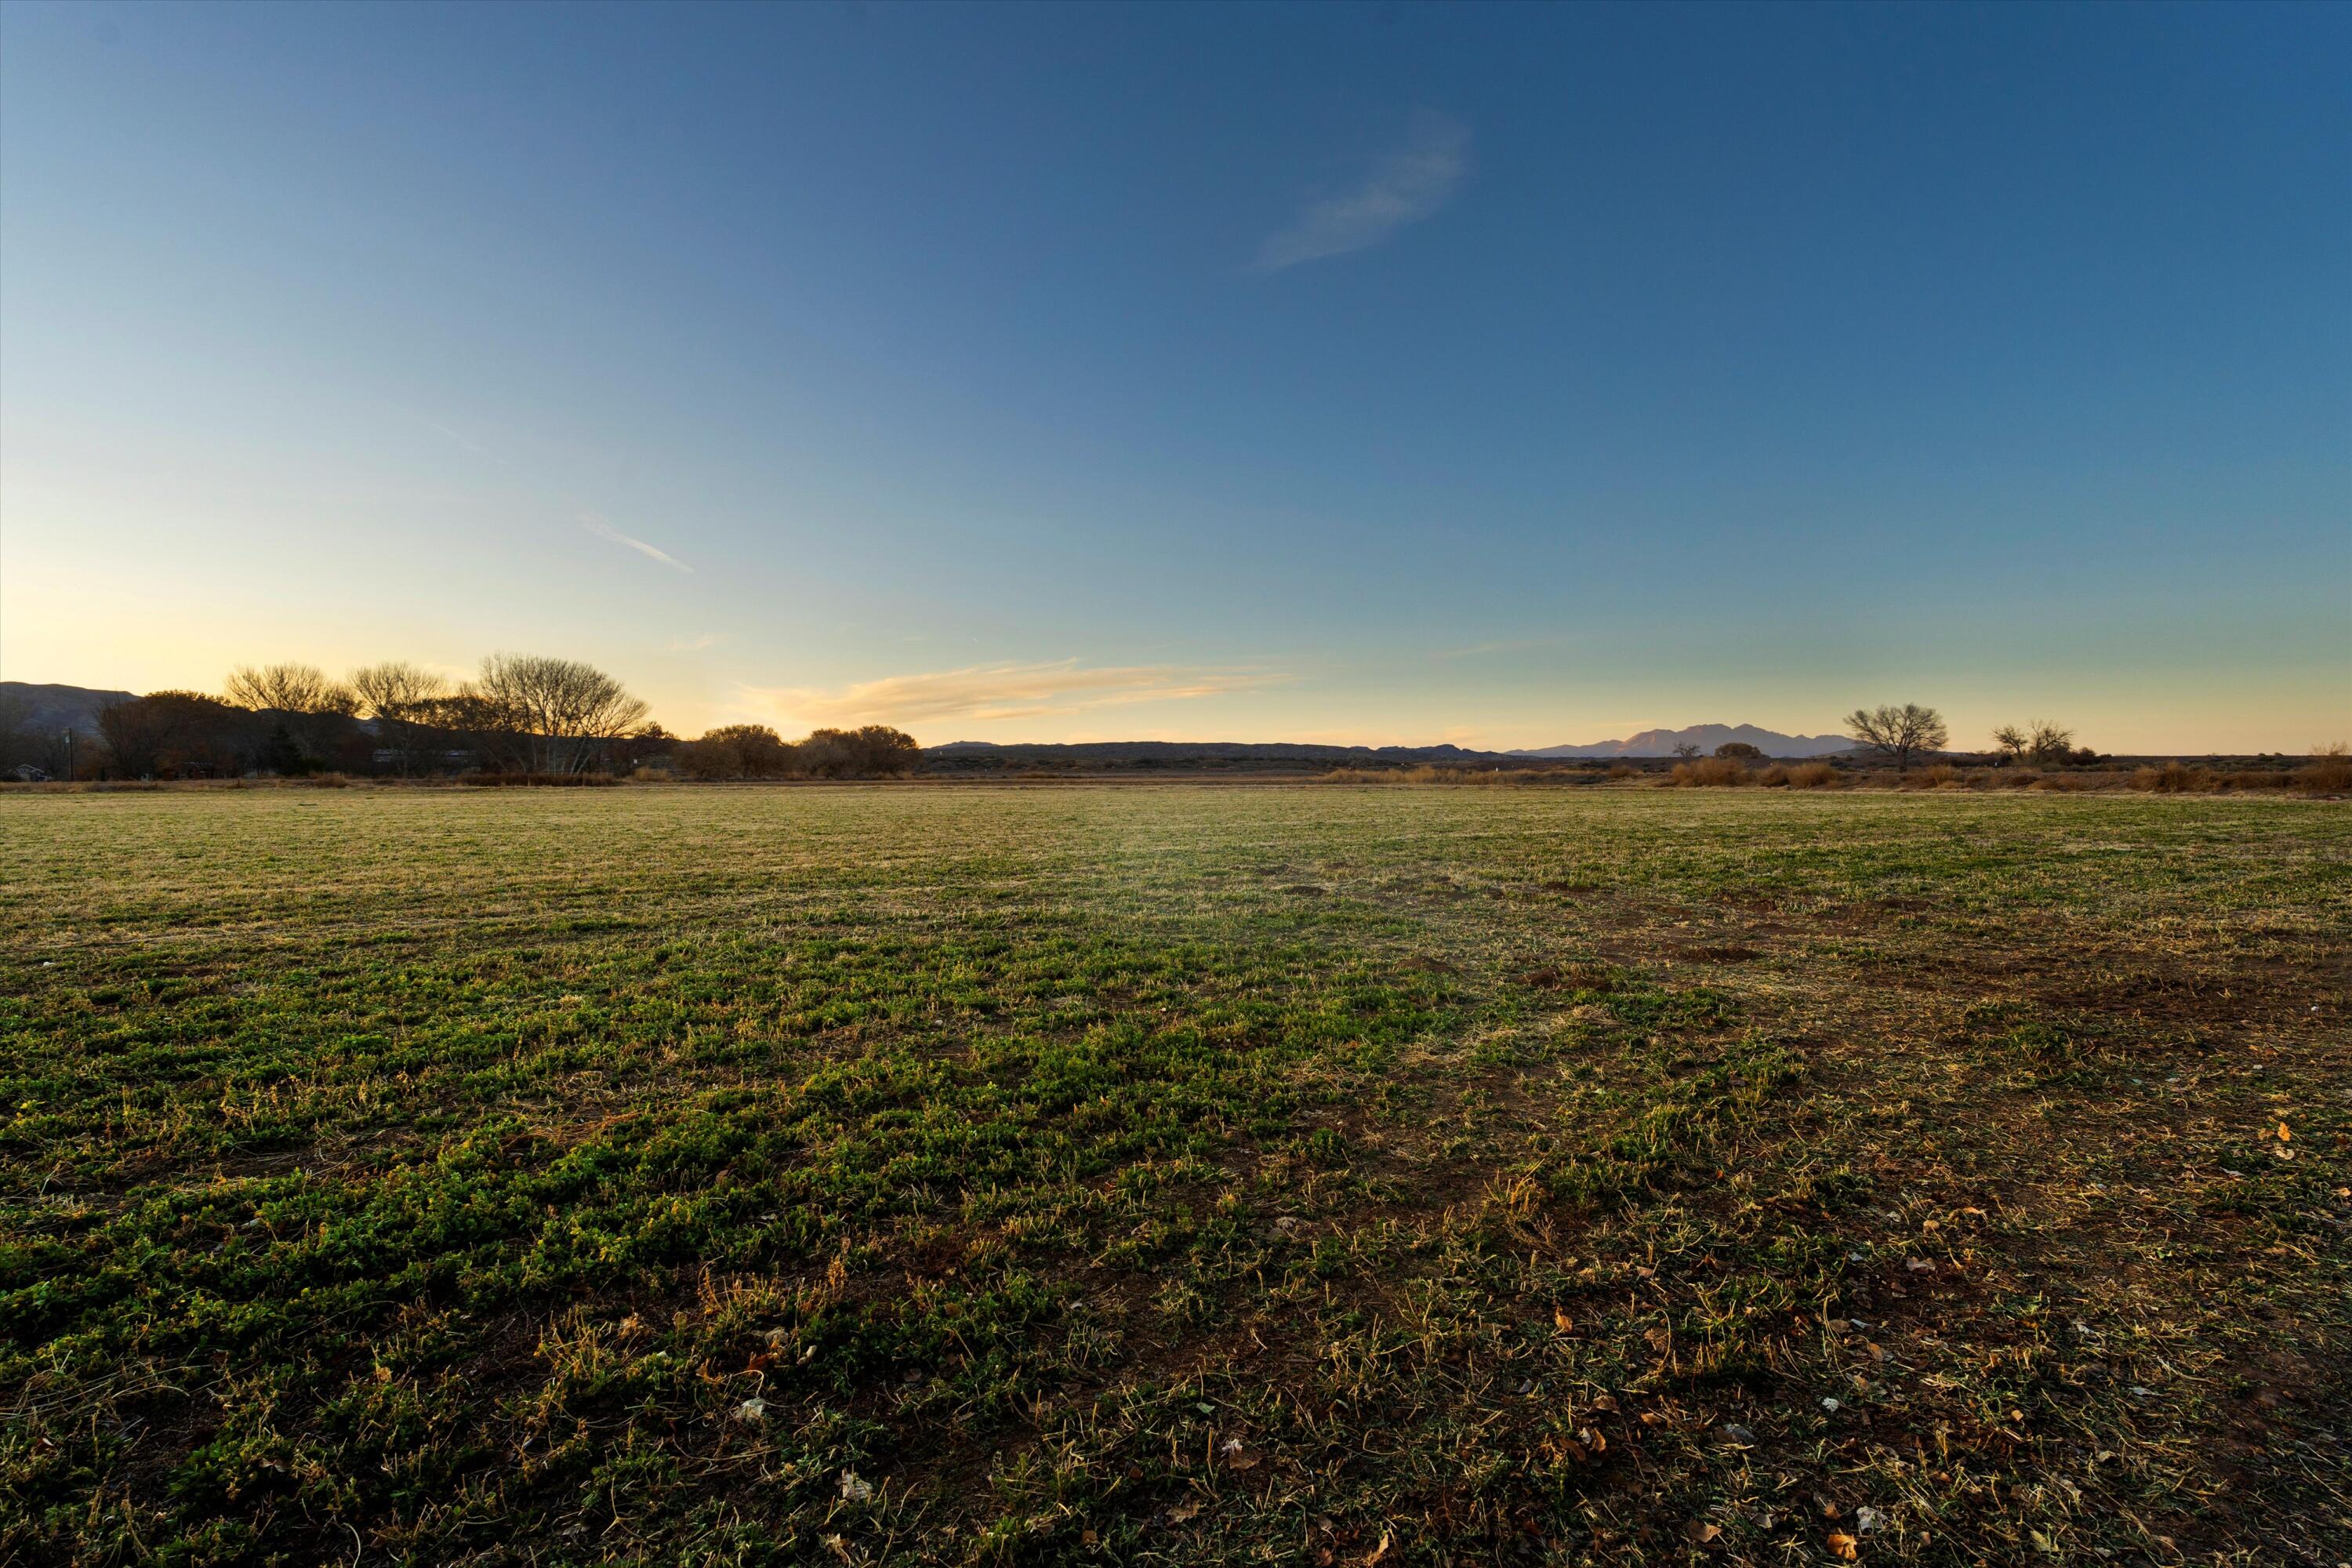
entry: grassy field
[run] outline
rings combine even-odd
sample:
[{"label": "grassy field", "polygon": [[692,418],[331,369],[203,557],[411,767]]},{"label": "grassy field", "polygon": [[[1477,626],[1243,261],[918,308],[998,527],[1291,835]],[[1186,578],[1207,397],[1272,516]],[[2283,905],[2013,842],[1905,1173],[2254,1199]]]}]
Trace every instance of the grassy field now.
[{"label": "grassy field", "polygon": [[2291,800],[1171,787],[272,791],[1,796],[0,1556],[13,1563],[2341,1563],[2352,1542],[2352,810]]}]

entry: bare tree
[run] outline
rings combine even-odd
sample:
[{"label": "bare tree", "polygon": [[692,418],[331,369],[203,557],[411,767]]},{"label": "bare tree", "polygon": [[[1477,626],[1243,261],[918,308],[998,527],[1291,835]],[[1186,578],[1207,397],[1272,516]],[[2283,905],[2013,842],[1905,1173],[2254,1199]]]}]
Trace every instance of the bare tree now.
[{"label": "bare tree", "polygon": [[1879,752],[1895,758],[1899,770],[1906,770],[1912,758],[1919,752],[1939,751],[1948,742],[1948,732],[1943,718],[1936,710],[1912,702],[1898,706],[1885,703],[1874,710],[1858,709],[1844,721],[1850,735]]},{"label": "bare tree", "polygon": [[644,719],[648,709],[611,677],[582,662],[541,656],[499,654],[486,658],[472,694],[481,700],[497,729],[514,737],[528,771],[569,774],[584,771],[605,742],[625,735]]},{"label": "bare tree", "polygon": [[1696,743],[1689,741],[1676,743],[1672,749],[1672,754],[1678,759],[1688,760],[1695,759],[1700,756],[1702,748]]},{"label": "bare tree", "polygon": [[2019,760],[2031,749],[2031,740],[2026,731],[2014,724],[2003,724],[1995,728],[1991,736],[1996,747],[2007,762],[2014,763]]},{"label": "bare tree", "polygon": [[2073,752],[2074,731],[2051,721],[2036,720],[2031,723],[2026,749],[2038,761],[2047,763],[2066,761]]},{"label": "bare tree", "polygon": [[440,675],[395,659],[363,668],[353,672],[348,684],[359,701],[362,713],[374,722],[377,743],[394,753],[396,765],[404,776],[415,771],[425,733],[425,722],[437,704],[449,694],[449,682]]},{"label": "bare tree", "polygon": [[226,685],[226,698],[234,704],[258,711],[271,710],[299,714],[331,714],[348,718],[359,712],[360,698],[352,688],[332,680],[316,667],[299,663],[280,663],[263,667],[239,666],[231,670]]},{"label": "bare tree", "polygon": [[[282,663],[262,667],[240,666],[231,670],[225,686],[227,701],[257,712],[286,715],[279,726],[299,753],[291,765],[298,770],[339,765],[365,743],[354,721],[361,700],[351,688],[328,677],[316,667],[299,663]],[[286,771],[287,759],[274,752],[268,757],[256,756],[254,762],[270,771]]]}]

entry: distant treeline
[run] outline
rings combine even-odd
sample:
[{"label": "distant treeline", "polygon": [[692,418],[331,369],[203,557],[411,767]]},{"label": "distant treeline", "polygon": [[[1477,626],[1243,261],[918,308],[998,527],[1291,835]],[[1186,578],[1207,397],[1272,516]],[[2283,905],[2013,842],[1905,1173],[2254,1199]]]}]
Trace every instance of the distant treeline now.
[{"label": "distant treeline", "polygon": [[851,778],[901,774],[913,769],[922,755],[917,742],[905,732],[885,725],[867,725],[854,731],[821,728],[798,742],[786,742],[767,726],[743,724],[721,727],[695,741],[677,743],[673,755],[674,771],[687,778],[710,780],[795,778]]},{"label": "distant treeline", "polygon": [[920,756],[917,742],[896,729],[821,730],[795,743],[761,726],[733,725],[688,742],[648,721],[646,706],[613,678],[583,662],[542,656],[499,654],[484,659],[477,679],[460,683],[397,660],[367,667],[339,681],[302,663],[232,669],[220,695],[172,689],[108,700],[96,710],[93,733],[28,722],[27,714],[0,707],[0,768],[16,776],[100,779],[192,779],[333,773],[418,777],[483,774],[553,778],[672,773],[694,778],[860,777],[905,772]]}]

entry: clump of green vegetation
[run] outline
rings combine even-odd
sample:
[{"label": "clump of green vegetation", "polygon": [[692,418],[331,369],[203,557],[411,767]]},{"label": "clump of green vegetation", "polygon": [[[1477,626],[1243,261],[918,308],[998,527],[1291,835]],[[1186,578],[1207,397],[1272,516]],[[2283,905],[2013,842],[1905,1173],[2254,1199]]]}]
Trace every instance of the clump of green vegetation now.
[{"label": "clump of green vegetation", "polygon": [[2328,802],[2200,795],[1137,787],[234,792],[0,795],[0,1559],[62,1563],[825,1563],[2335,1562],[2347,1537],[2352,1308],[2345,948],[2352,942],[2352,818]]}]

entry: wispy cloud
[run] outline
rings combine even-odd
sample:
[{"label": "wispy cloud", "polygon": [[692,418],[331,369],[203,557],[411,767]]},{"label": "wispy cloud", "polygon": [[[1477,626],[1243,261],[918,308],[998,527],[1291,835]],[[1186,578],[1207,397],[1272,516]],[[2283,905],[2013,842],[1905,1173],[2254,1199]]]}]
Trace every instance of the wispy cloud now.
[{"label": "wispy cloud", "polygon": [[1380,242],[1400,227],[1433,216],[1449,202],[1469,169],[1469,131],[1442,115],[1423,110],[1414,116],[1405,147],[1385,157],[1356,187],[1308,203],[1290,224],[1264,240],[1254,263],[1258,271],[1278,270],[1306,261],[1361,249]]},{"label": "wispy cloud", "polygon": [[718,646],[723,638],[718,633],[705,633],[694,637],[675,638],[667,646],[668,651],[675,653],[703,651]]},{"label": "wispy cloud", "polygon": [[599,514],[584,513],[578,519],[583,530],[597,537],[638,552],[662,564],[682,573],[691,573],[693,569],[656,546],[623,532]]},{"label": "wispy cloud", "polygon": [[1045,663],[1003,664],[884,678],[830,691],[801,688],[747,689],[747,700],[778,713],[806,721],[917,721],[956,719],[982,721],[1064,715],[1111,706],[1207,698],[1263,686],[1283,678],[1262,670],[1174,666],[1083,668],[1074,659]]},{"label": "wispy cloud", "polygon": [[422,426],[436,433],[468,451],[478,455],[490,456],[485,447],[446,425],[424,416],[412,413],[408,416]]}]

